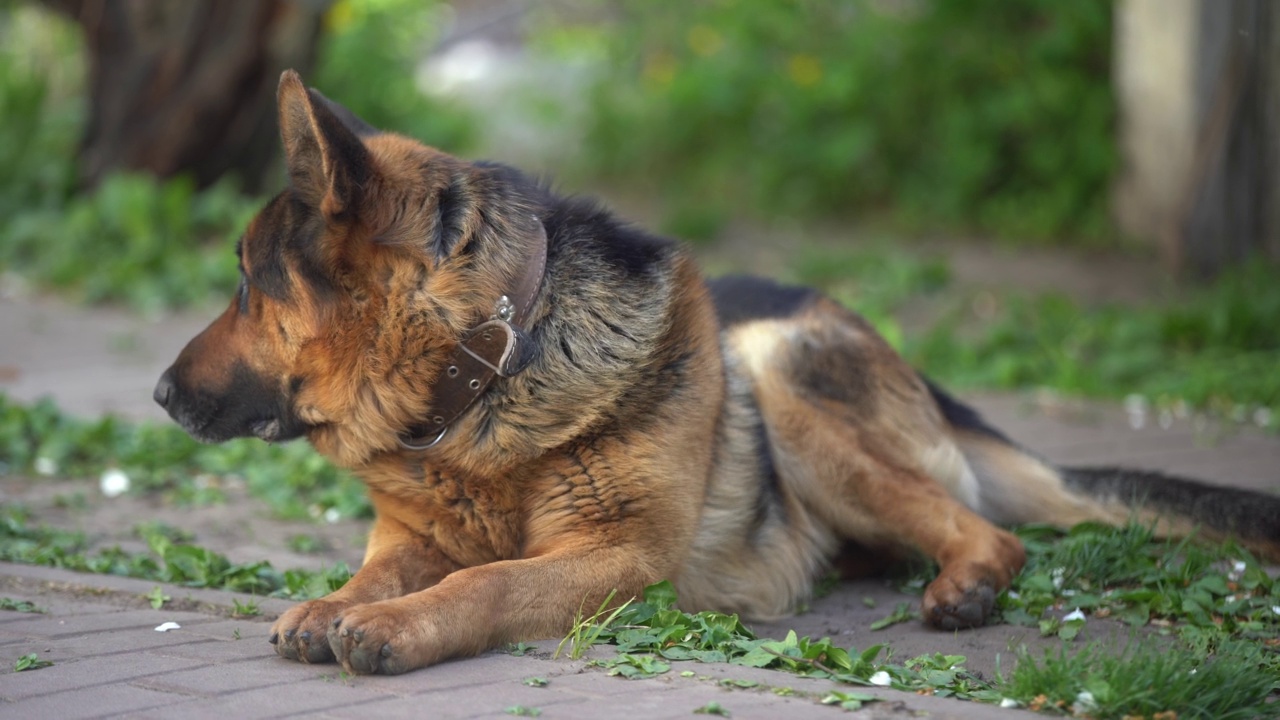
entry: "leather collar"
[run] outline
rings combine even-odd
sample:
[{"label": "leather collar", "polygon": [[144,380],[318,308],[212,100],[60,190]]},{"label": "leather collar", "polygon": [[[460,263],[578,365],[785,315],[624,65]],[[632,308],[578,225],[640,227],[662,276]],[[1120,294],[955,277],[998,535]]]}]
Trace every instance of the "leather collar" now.
[{"label": "leather collar", "polygon": [[534,356],[535,348],[524,326],[542,284],[546,269],[548,239],[542,222],[535,217],[536,237],[524,264],[525,270],[514,282],[509,291],[496,300],[492,314],[465,333],[446,361],[444,371],[432,388],[432,403],[425,420],[398,437],[402,449],[417,451],[431,449],[443,439],[452,423],[465,413],[486,390],[497,376],[510,377],[525,369]]}]

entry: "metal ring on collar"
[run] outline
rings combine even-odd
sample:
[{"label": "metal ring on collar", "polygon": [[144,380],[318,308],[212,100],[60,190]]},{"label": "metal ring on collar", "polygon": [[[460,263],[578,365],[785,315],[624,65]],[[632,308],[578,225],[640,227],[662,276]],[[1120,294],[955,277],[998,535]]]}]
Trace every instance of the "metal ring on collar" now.
[{"label": "metal ring on collar", "polygon": [[404,449],[412,451],[420,451],[430,449],[439,443],[445,436],[448,430],[448,425],[439,432],[436,437],[426,444],[420,445],[416,445],[407,441],[401,436],[397,437],[399,445]]}]

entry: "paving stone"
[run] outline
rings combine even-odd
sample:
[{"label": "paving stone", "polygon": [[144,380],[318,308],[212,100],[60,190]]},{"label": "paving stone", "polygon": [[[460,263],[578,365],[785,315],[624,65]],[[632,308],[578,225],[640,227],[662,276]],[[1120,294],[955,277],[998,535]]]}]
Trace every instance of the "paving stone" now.
[{"label": "paving stone", "polygon": [[227,638],[212,639],[204,638],[179,644],[154,648],[148,651],[164,657],[186,658],[213,663],[263,659],[277,660],[265,638],[243,638],[238,641]]},{"label": "paving stone", "polygon": [[[182,696],[177,696],[122,684],[66,690],[37,696],[0,706],[0,716],[8,718],[47,718],[61,720],[73,720],[124,715],[151,709],[170,706],[183,700]],[[10,676],[0,676],[0,681],[8,680]],[[165,717],[176,717],[165,712]],[[5,692],[0,688],[0,696]]]},{"label": "paving stone", "polygon": [[240,692],[287,682],[299,682],[317,679],[324,674],[323,668],[299,663],[279,662],[279,658],[262,657],[229,662],[211,663],[199,663],[188,659],[193,665],[193,669],[157,674],[135,680],[133,685],[161,691],[196,696],[213,696]]},{"label": "paving stone", "polygon": [[24,620],[6,623],[3,627],[5,631],[22,634],[34,638],[52,639],[116,631],[146,631],[155,632],[154,628],[165,622],[177,622],[185,629],[191,629],[210,622],[210,617],[198,614],[158,611],[136,611],[119,610],[115,612],[56,616],[50,615],[28,614]]},{"label": "paving stone", "polygon": [[[275,684],[228,694],[220,694],[211,699],[203,697],[190,699],[165,707],[162,711],[143,716],[168,719],[179,718],[222,720],[252,720],[298,716],[315,717],[318,711],[336,711],[350,707],[367,708],[389,696],[343,682],[317,679],[302,681],[278,678]],[[423,711],[424,706],[418,705],[415,717],[429,717]],[[360,714],[362,718],[379,717],[371,714]]]},{"label": "paving stone", "polygon": [[[401,717],[461,718],[484,717],[506,717],[505,709],[517,706],[540,709],[544,718],[558,717],[562,708],[587,702],[584,698],[546,688],[528,687],[514,678],[503,682],[442,689],[409,697],[391,698],[372,704],[330,709],[325,715],[336,718]],[[597,704],[595,717],[602,717],[601,708]],[[351,682],[354,687],[360,685],[358,679]]]},{"label": "paving stone", "polygon": [[16,648],[29,646],[55,656],[83,658],[99,656],[108,656],[170,646],[178,646],[190,643],[210,643],[215,641],[183,634],[179,631],[157,632],[152,628],[133,628],[116,632],[95,633],[44,639],[27,639],[16,641],[0,641],[0,657]]},{"label": "paving stone", "polygon": [[193,659],[166,657],[143,652],[130,653],[126,660],[116,656],[101,656],[93,658],[59,657],[53,654],[40,652],[40,659],[54,661],[54,666],[0,676],[0,697],[16,700],[78,688],[88,688],[171,672],[178,669],[202,667],[205,663]]}]

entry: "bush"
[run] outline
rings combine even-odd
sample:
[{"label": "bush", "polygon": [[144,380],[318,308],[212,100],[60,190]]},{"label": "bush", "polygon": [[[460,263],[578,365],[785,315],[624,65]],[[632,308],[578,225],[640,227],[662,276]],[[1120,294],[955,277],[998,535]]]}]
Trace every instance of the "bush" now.
[{"label": "bush", "polygon": [[594,89],[582,163],[586,174],[640,185],[663,194],[674,217],[690,214],[689,207],[730,209],[733,214],[828,216],[884,212],[914,228],[941,226],[1033,238],[1106,235],[1106,187],[1115,162],[1112,141],[1113,104],[1109,88],[1111,5],[1107,0],[987,0],[913,3],[741,0],[673,4],[620,0],[618,21],[605,27],[611,49],[600,81]]}]

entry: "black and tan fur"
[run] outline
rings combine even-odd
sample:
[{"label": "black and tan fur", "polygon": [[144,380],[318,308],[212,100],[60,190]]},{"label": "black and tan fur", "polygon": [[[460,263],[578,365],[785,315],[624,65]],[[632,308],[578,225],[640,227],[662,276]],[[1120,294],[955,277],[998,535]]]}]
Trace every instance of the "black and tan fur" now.
[{"label": "black and tan fur", "polygon": [[[306,436],[320,452],[365,480],[376,512],[363,567],[341,591],[297,606],[277,621],[271,639],[281,656],[315,662],[338,659],[350,672],[400,672],[515,641],[564,633],[579,607],[596,607],[612,590],[625,599],[661,578],[675,581],[683,605],[767,618],[792,611],[823,569],[918,550],[939,562],[940,574],[923,595],[924,619],[942,629],[978,625],[1025,560],[1022,545],[996,523],[1126,520],[1143,497],[1175,532],[1197,525],[1239,534],[1256,550],[1280,555],[1280,500],[1146,474],[1055,469],[1021,449],[908,367],[862,318],[813,292],[743,277],[705,282],[682,246],[625,225],[590,201],[559,197],[511,168],[461,161],[394,134],[378,133],[285,73],[278,98],[290,183],[247,227],[240,247],[244,285],[224,314],[189,344],[156,387],[156,398],[192,435],[209,442],[250,434],[274,441]],[[547,269],[526,326],[537,352],[524,372],[497,380],[431,450],[406,450],[398,438],[423,420],[445,357],[521,270],[538,222],[548,237]]]}]

